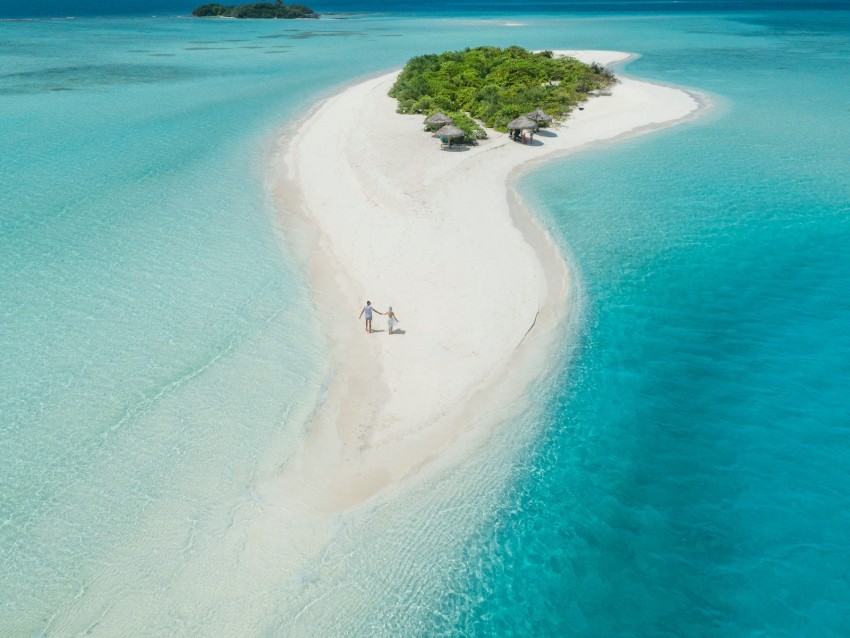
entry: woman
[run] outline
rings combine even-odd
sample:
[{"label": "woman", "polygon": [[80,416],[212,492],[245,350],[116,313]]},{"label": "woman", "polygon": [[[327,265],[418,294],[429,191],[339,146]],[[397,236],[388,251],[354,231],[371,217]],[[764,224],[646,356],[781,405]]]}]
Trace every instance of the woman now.
[{"label": "woman", "polygon": [[393,334],[393,331],[399,320],[393,311],[392,307],[390,306],[386,314],[388,318],[388,334],[391,335]]}]

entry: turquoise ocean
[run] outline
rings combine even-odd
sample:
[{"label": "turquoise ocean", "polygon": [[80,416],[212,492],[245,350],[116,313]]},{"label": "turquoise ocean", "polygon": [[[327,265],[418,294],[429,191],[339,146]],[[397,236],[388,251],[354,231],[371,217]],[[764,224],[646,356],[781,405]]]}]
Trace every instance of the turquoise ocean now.
[{"label": "turquoise ocean", "polygon": [[[850,6],[763,3],[339,3],[320,21],[199,21],[172,12],[154,16],[179,2],[119,13],[105,0],[84,15],[81,3],[0,6],[0,637],[111,635],[104,627],[126,626],[129,635],[283,636],[315,604],[318,608],[346,586],[360,597],[313,636],[846,636],[850,626]],[[509,464],[496,468],[485,445],[469,463],[474,468],[449,468],[407,504],[388,499],[365,523],[340,517],[338,541],[308,570],[281,566],[277,577],[272,555],[262,578],[247,578],[229,539],[249,518],[263,514],[256,484],[275,474],[293,450],[331,374],[304,273],[288,249],[269,190],[269,161],[279,132],[345,84],[400,66],[415,54],[489,44],[633,51],[641,56],[619,71],[695,90],[708,97],[704,116],[659,132],[605,144],[536,168],[521,179],[518,190],[562,245],[577,274],[581,314],[553,375],[534,390],[532,418],[509,426],[491,445],[511,446],[511,426],[533,434],[517,438]],[[184,573],[205,574],[196,587],[186,587]]]}]

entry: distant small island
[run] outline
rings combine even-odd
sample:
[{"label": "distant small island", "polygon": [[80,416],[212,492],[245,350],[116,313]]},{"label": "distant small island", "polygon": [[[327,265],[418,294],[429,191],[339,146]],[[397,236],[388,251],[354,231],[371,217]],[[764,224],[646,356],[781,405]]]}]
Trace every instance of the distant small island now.
[{"label": "distant small island", "polygon": [[276,19],[316,18],[320,15],[305,5],[285,5],[279,0],[275,2],[264,2],[233,6],[228,6],[217,4],[210,4],[199,6],[193,10],[192,15],[196,17],[214,17]]}]

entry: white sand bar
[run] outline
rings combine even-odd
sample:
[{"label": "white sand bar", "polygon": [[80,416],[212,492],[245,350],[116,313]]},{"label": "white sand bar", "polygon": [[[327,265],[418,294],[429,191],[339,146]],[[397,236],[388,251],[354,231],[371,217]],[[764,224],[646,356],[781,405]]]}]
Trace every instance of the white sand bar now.
[{"label": "white sand bar", "polygon": [[[548,358],[569,321],[570,279],[559,249],[533,217],[513,200],[510,184],[523,165],[605,140],[669,125],[693,113],[700,104],[691,94],[678,89],[622,77],[609,96],[593,97],[552,132],[535,136],[535,145],[520,144],[495,131],[477,146],[449,151],[422,128],[423,117],[396,114],[396,101],[386,95],[396,78],[397,71],[356,85],[323,102],[287,140],[277,162],[275,191],[288,235],[308,266],[316,304],[316,317],[330,338],[334,373],[324,400],[306,433],[302,448],[284,470],[279,487],[308,510],[330,512],[346,510],[464,447],[458,444],[502,423],[523,406],[523,394],[546,369]],[[367,334],[358,314],[367,300],[384,313],[392,305],[404,334],[388,335],[386,318],[376,314],[373,334]],[[614,63],[631,57],[621,52],[563,51],[586,62]]]}]

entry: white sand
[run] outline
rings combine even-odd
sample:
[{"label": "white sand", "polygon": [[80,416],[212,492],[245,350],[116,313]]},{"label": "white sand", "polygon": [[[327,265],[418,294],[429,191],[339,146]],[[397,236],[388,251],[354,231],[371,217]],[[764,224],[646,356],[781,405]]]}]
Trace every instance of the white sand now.
[{"label": "white sand", "polygon": [[[140,526],[138,546],[121,548],[119,567],[100,572],[51,622],[51,635],[187,635],[275,635],[298,636],[407,635],[419,634],[430,608],[420,603],[444,594],[445,578],[461,561],[460,547],[484,517],[508,477],[515,442],[534,437],[534,431],[507,430],[530,420],[513,418],[531,404],[524,395],[550,366],[570,320],[571,280],[557,246],[518,202],[509,184],[528,162],[677,121],[698,108],[695,99],[681,91],[624,78],[610,96],[592,99],[551,136],[539,136],[540,145],[525,147],[498,133],[471,150],[448,152],[421,130],[422,116],[399,116],[386,94],[395,73],[356,85],[320,105],[281,150],[275,187],[288,240],[308,263],[318,322],[329,337],[336,371],[298,449],[277,477],[258,476],[241,502],[207,512],[192,524],[184,543],[170,547],[161,529],[162,511]],[[367,297],[382,311],[390,304],[397,310],[404,335],[366,334],[357,316]],[[627,58],[622,53],[588,52],[579,57],[609,63]],[[403,498],[373,498],[404,487]],[[175,521],[186,511],[182,503],[173,502]],[[386,321],[378,315],[374,327],[386,329]],[[451,472],[431,472],[443,464],[451,466]]]},{"label": "white sand", "polygon": [[[308,265],[316,303],[316,317],[330,338],[335,370],[326,398],[308,428],[303,448],[286,467],[278,487],[310,511],[341,511],[361,502],[446,455],[462,453],[462,441],[496,426],[523,408],[523,394],[545,369],[551,352],[569,320],[570,278],[558,248],[527,210],[511,202],[510,182],[522,165],[597,142],[673,124],[697,110],[698,100],[682,90],[622,77],[609,96],[593,97],[550,135],[535,135],[535,145],[522,145],[495,131],[476,147],[446,152],[422,127],[423,116],[396,115],[396,101],[387,96],[396,72],[355,85],[322,103],[285,143],[278,161],[275,190],[289,238]],[[381,312],[393,306],[404,334],[388,335],[386,318],[376,314],[373,327],[383,331],[368,335],[357,316],[367,299]],[[610,64],[631,57],[621,52],[564,52],[584,60]]]}]

